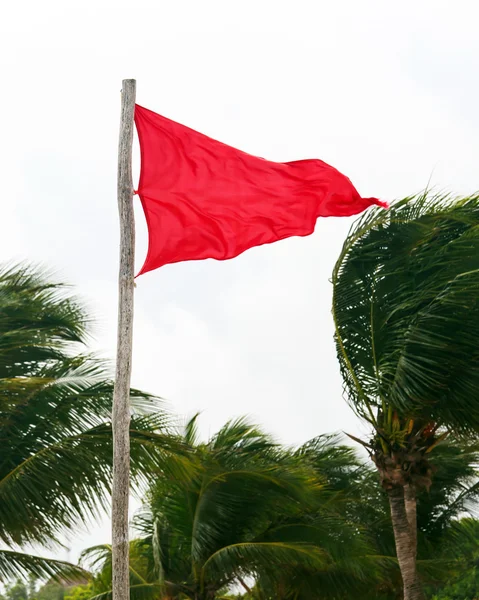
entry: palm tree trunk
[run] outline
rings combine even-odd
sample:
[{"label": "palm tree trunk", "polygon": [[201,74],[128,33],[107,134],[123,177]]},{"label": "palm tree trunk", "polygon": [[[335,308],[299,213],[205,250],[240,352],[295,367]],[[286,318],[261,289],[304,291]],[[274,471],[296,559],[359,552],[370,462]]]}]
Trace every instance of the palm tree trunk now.
[{"label": "palm tree trunk", "polygon": [[404,485],[404,496],[405,508],[409,525],[410,530],[411,542],[413,546],[414,554],[415,558],[417,555],[417,508],[416,493],[415,488],[410,484]]},{"label": "palm tree trunk", "polygon": [[[415,541],[416,537],[411,535],[411,527],[406,509],[405,495],[405,491],[403,487],[398,486],[393,488],[388,491],[389,500],[396,547],[397,556],[403,582],[404,592],[404,600],[424,600],[422,589],[417,573],[416,566],[416,545]],[[412,502],[407,502],[412,510]]]}]

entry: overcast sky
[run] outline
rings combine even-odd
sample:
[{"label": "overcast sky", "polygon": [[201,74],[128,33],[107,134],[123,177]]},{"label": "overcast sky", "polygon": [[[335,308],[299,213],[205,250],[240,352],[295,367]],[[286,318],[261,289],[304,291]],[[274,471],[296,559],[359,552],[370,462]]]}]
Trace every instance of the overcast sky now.
[{"label": "overcast sky", "polygon": [[[97,319],[95,349],[112,358],[115,350],[118,237],[116,170],[121,79],[137,78],[137,101],[144,106],[245,151],[276,161],[318,157],[347,174],[362,194],[391,200],[420,191],[428,184],[463,195],[479,189],[479,40],[477,33],[479,6],[475,0],[332,1],[314,0],[207,0],[105,1],[25,0],[4,4],[0,17],[2,203],[0,246],[2,261],[25,259],[42,262],[75,286]],[[183,416],[201,411],[204,436],[211,434],[231,416],[247,414],[286,443],[300,443],[320,433],[342,430],[358,434],[365,432],[343,400],[332,335],[330,273],[352,219],[322,219],[310,238],[292,239],[256,249],[228,262],[203,261],[168,266],[137,279],[133,373],[133,385],[167,398],[172,411]],[[110,541],[108,520],[72,540],[72,559],[83,546]],[[137,206],[137,266],[143,262],[147,240],[143,215]],[[139,171],[138,147],[135,140],[135,182]]]}]

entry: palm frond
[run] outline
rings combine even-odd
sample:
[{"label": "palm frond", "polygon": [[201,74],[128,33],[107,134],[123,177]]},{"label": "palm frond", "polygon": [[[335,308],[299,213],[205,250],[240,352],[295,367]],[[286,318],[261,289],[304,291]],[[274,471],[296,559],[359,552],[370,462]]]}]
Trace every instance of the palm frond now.
[{"label": "palm frond", "polygon": [[199,420],[200,413],[196,413],[193,417],[188,420],[185,426],[183,436],[185,441],[188,445],[192,447],[198,445],[199,443],[198,418]]},{"label": "palm frond", "polygon": [[475,410],[471,398],[479,383],[479,352],[476,341],[479,331],[479,195],[461,199],[426,194],[396,203],[388,213],[373,212],[364,217],[350,233],[333,273],[333,307],[338,355],[348,400],[359,414],[376,426],[377,410],[383,409],[385,400],[399,410],[443,422],[460,429],[469,430],[479,428],[479,410]]},{"label": "palm frond", "polygon": [[73,346],[84,343],[87,338],[87,329],[90,321],[85,310],[76,299],[67,294],[67,286],[59,282],[55,282],[49,273],[28,264],[21,264],[0,267],[0,377],[32,376],[37,368],[51,360],[57,360],[69,355]]},{"label": "palm frond", "polygon": [[[113,388],[109,364],[84,351],[90,319],[77,299],[68,294],[67,285],[53,281],[49,274],[28,265],[0,268],[0,442],[2,449],[0,460],[0,539],[8,545],[30,543],[53,543],[63,529],[72,525],[86,523],[107,505],[112,477],[112,448],[111,411]],[[131,460],[133,480],[137,490],[145,482],[146,474],[159,473],[166,477],[182,476],[191,466],[185,445],[178,437],[170,435],[170,421],[159,398],[132,389]]]},{"label": "palm frond", "polygon": [[[108,507],[112,474],[112,433],[110,423],[105,423],[49,444],[45,443],[33,453],[29,454],[13,468],[4,470],[4,475],[0,482],[0,520],[2,524],[0,535],[5,543],[48,542],[64,529],[79,522],[86,524]],[[151,419],[147,416],[133,417],[131,423],[131,457],[133,483],[147,482],[148,473],[161,472],[167,477],[184,477],[191,472],[191,464],[180,442],[156,429],[158,422],[154,415]]]},{"label": "palm frond", "polygon": [[0,581],[6,581],[19,578],[23,578],[31,574],[35,575],[39,578],[50,579],[66,583],[82,580],[90,577],[89,573],[80,567],[65,562],[9,550],[0,550]]},{"label": "palm frond", "polygon": [[202,570],[202,579],[204,584],[211,578],[233,578],[239,574],[254,574],[261,571],[279,575],[281,568],[292,567],[322,570],[326,568],[329,558],[323,550],[312,544],[302,543],[270,542],[260,542],[258,543],[240,543],[224,547],[213,553],[204,564]]}]

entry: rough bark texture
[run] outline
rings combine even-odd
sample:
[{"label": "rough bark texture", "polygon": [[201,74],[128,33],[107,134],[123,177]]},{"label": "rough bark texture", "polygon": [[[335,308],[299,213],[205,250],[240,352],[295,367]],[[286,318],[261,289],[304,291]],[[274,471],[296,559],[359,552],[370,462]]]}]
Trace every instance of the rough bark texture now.
[{"label": "rough bark texture", "polygon": [[404,489],[401,485],[390,489],[388,493],[396,547],[396,551],[403,581],[404,591],[404,600],[424,600],[422,589],[417,575],[416,564],[416,558],[415,537],[411,535],[411,528],[406,510]]},{"label": "rough bark texture", "polygon": [[129,431],[130,425],[130,388],[132,349],[134,282],[134,245],[135,239],[133,206],[132,159],[133,123],[136,89],[136,80],[124,80],[122,91],[120,132],[118,162],[118,202],[120,222],[120,253],[118,327],[116,369],[116,374],[113,401],[113,446],[112,529],[112,549],[113,571],[112,591],[114,600],[129,600],[129,551],[128,524],[130,451]]},{"label": "rough bark texture", "polygon": [[411,483],[404,486],[404,496],[405,508],[409,525],[410,530],[411,542],[415,558],[417,555],[417,507],[416,492],[414,487]]}]

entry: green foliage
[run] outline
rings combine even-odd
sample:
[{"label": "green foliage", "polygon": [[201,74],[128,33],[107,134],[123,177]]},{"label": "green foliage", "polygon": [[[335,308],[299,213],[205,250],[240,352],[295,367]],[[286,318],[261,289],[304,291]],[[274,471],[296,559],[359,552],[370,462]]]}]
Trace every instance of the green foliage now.
[{"label": "green foliage", "polygon": [[[377,426],[377,411],[385,411],[385,403],[401,413],[466,431],[479,431],[479,404],[473,403],[479,383],[479,246],[479,196],[460,199],[425,194],[396,203],[389,211],[372,210],[355,224],[346,241],[333,273],[333,306],[338,354],[348,400],[360,415]],[[389,421],[391,425],[390,438],[394,432],[394,423]]]},{"label": "green foliage", "polygon": [[[431,595],[444,588],[453,579],[462,575],[474,565],[472,560],[466,563],[463,557],[466,547],[474,549],[479,542],[479,524],[472,516],[476,511],[478,496],[478,461],[477,446],[451,439],[437,446],[432,459],[435,473],[430,489],[421,491],[417,499],[418,529],[418,570],[429,587]],[[383,556],[393,556],[395,551],[394,541],[387,495],[379,484],[379,476],[371,469],[364,469],[351,485],[356,491],[353,502],[348,503],[348,513],[351,519],[366,528],[377,553]],[[393,560],[382,563],[382,576],[368,591],[364,599],[395,600],[401,597],[401,578],[397,564]],[[458,521],[468,510],[471,515],[470,519]],[[359,593],[356,598],[363,598]]]},{"label": "green foliage", "polygon": [[5,595],[4,600],[88,600],[93,594],[92,589],[92,585],[89,583],[71,586],[66,585],[63,581],[49,580],[37,590],[37,585],[38,579],[34,576],[30,575],[27,581],[19,579],[6,585],[5,588]]},{"label": "green foliage", "polygon": [[52,580],[48,582],[40,588],[36,594],[36,600],[63,600],[65,595],[65,588],[63,584],[57,581]]},{"label": "green foliage", "polygon": [[[426,194],[396,203],[389,211],[372,210],[356,222],[346,240],[333,272],[333,312],[337,350],[347,400],[356,412],[372,426],[373,434],[368,441],[356,440],[365,447],[377,467],[383,487],[402,498],[406,489],[409,500],[404,503],[403,515],[409,508],[409,517],[403,525],[410,528],[409,558],[414,559],[416,531],[412,508],[417,491],[430,489],[433,473],[430,454],[450,432],[463,436],[479,432],[479,404],[475,400],[479,380],[479,196],[458,199]],[[425,569],[429,566],[423,561],[419,566]]]},{"label": "green foliage", "polygon": [[[94,356],[84,353],[89,317],[77,300],[66,293],[66,286],[54,282],[39,270],[24,265],[0,269],[0,438],[3,442],[0,460],[0,542],[11,550],[0,550],[0,578],[6,580],[32,573],[41,578],[75,579],[84,571],[65,563],[20,553],[15,549],[29,543],[53,544],[65,528],[87,523],[108,505],[112,474],[112,443],[111,420],[112,384],[106,364]],[[181,444],[167,433],[168,422],[157,398],[137,391],[132,391],[131,461],[133,480],[139,485],[146,474],[159,469],[183,475],[186,462],[181,457]]]},{"label": "green foliage", "polygon": [[476,600],[479,595],[479,521],[471,518],[462,518],[451,523],[449,527],[445,530],[441,540],[441,554],[447,562],[447,576],[443,575],[442,582],[430,585],[428,597],[434,600]]},{"label": "green foliage", "polygon": [[[192,458],[199,466],[193,477],[172,479],[159,475],[150,490],[148,502],[133,522],[142,536],[130,545],[131,566],[130,579],[132,598],[150,598],[162,593],[168,598],[203,600],[227,597],[226,589],[243,585],[245,579],[254,579],[264,598],[288,599],[293,592],[298,599],[308,598],[307,593],[314,586],[322,591],[323,598],[339,598],[338,591],[352,590],[377,575],[376,562],[371,556],[371,548],[358,526],[345,519],[341,509],[348,503],[342,496],[347,479],[342,470],[352,472],[360,467],[350,449],[337,446],[334,438],[318,438],[299,450],[291,452],[282,449],[260,430],[243,420],[231,421],[206,443],[199,443],[194,419],[187,426],[184,438],[190,446]],[[97,572],[94,585],[101,598],[110,594],[111,578],[111,550],[107,545],[88,550],[84,557]]]},{"label": "green foliage", "polygon": [[91,583],[83,585],[78,585],[68,589],[65,593],[64,600],[88,600],[92,597],[94,593],[93,589],[93,585]]},{"label": "green foliage", "polygon": [[29,591],[27,585],[22,580],[18,579],[16,581],[5,586],[5,596],[6,600],[29,600]]},{"label": "green foliage", "polygon": [[[195,417],[189,422],[182,437],[170,435],[167,420],[156,397],[133,391],[132,471],[137,490],[148,480],[148,497],[134,524],[140,536],[130,546],[131,600],[219,600],[223,598],[250,600],[349,600],[396,600],[401,586],[386,496],[375,473],[335,436],[320,436],[294,451],[281,448],[264,432],[244,420],[230,422],[205,444],[199,440]],[[479,429],[479,411],[473,401],[479,375],[479,350],[471,345],[479,332],[479,286],[478,198],[456,201],[425,196],[399,203],[388,213],[373,211],[364,217],[348,239],[334,275],[334,315],[336,320],[338,352],[349,401],[374,427],[390,451],[406,448],[413,438],[420,442],[434,473],[430,489],[418,493],[418,568],[429,587],[428,598],[439,600],[473,600],[478,595],[479,525],[472,517],[479,493],[478,472],[479,446],[452,437],[436,445],[438,428],[446,425],[461,434]],[[83,352],[90,318],[63,286],[27,266],[0,270],[0,438],[5,440],[0,465],[0,541],[11,549],[0,551],[0,578],[11,580],[29,573],[49,581],[37,591],[35,577],[27,583],[18,580],[5,587],[5,600],[102,600],[111,596],[111,548],[106,545],[90,549],[83,557],[96,573],[91,583],[65,587],[85,572],[71,565],[18,552],[15,547],[31,542],[54,542],[66,527],[89,522],[108,501],[111,478],[111,383],[105,363]],[[241,594],[232,591],[248,585],[252,591]]]}]

